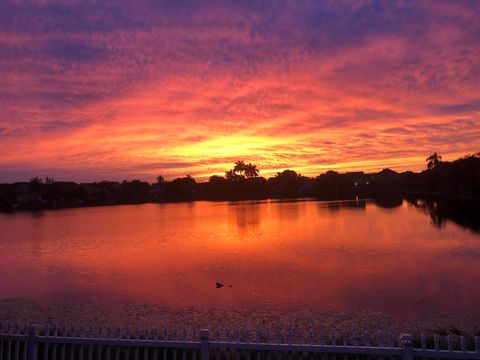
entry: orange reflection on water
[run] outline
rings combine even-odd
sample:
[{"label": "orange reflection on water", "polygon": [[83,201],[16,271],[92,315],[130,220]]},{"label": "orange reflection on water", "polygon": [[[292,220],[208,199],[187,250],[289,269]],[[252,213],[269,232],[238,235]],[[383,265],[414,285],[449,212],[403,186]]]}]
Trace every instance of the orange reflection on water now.
[{"label": "orange reflection on water", "polygon": [[[105,304],[133,302],[204,307],[255,307],[377,310],[405,318],[417,318],[440,312],[465,313],[475,309],[480,299],[480,235],[450,223],[441,229],[432,226],[428,216],[406,204],[393,208],[382,208],[372,203],[279,202],[265,201],[261,202],[204,202],[173,204],[155,204],[77,209],[31,214],[0,215],[0,227],[3,233],[0,244],[3,261],[0,265],[3,281],[0,291],[0,297],[27,297],[43,302],[88,302]],[[217,281],[228,285],[220,289],[214,288]]]}]

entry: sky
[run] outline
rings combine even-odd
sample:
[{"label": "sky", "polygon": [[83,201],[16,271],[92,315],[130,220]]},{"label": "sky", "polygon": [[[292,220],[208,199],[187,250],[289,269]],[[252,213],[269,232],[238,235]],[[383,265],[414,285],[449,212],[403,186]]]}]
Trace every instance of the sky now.
[{"label": "sky", "polygon": [[17,1],[1,0],[0,8],[0,182],[24,181],[36,176],[77,181],[139,179],[152,181],[160,174],[169,179],[189,174],[200,180],[214,174],[222,174],[238,160],[255,163],[264,177],[288,168],[312,177],[328,170],[347,171],[377,171],[387,167],[399,171],[425,169],[425,157],[437,151],[448,161],[480,150],[480,1],[474,1],[148,1]]}]

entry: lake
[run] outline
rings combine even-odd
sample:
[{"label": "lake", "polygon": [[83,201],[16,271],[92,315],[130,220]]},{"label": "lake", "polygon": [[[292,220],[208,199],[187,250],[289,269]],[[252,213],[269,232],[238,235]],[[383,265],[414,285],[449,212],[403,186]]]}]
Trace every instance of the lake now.
[{"label": "lake", "polygon": [[[474,229],[435,216],[436,204],[409,203],[405,201],[389,204],[362,201],[356,202],[284,201],[268,200],[241,202],[204,202],[132,205],[83,208],[27,213],[0,214],[0,272],[1,276],[0,299],[25,298],[48,304],[87,303],[107,305],[123,303],[164,304],[174,307],[228,308],[333,309],[354,311],[367,310],[379,311],[403,319],[420,319],[441,313],[464,314],[477,310],[480,299],[480,234]],[[224,284],[223,288],[216,288],[217,282]]]}]

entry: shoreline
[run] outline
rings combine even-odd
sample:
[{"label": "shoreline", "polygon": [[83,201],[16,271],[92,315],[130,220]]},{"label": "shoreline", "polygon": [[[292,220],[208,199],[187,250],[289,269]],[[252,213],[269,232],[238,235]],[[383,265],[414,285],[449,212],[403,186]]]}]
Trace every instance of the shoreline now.
[{"label": "shoreline", "polygon": [[175,204],[184,203],[207,202],[247,202],[264,201],[287,202],[317,201],[326,202],[350,202],[359,201],[363,202],[368,201],[373,201],[385,199],[410,199],[414,197],[431,201],[440,200],[450,200],[459,201],[480,202],[480,198],[471,196],[425,192],[403,192],[401,193],[390,193],[375,197],[349,198],[340,198],[336,199],[316,197],[279,197],[237,198],[213,199],[205,198],[178,200],[154,201],[150,200],[146,201],[113,202],[107,203],[72,204],[55,207],[36,207],[4,208],[0,207],[0,213],[6,214],[25,213],[33,213],[45,211],[52,211],[72,209],[118,206],[153,204]]},{"label": "shoreline", "polygon": [[291,330],[306,334],[311,331],[360,332],[367,331],[373,335],[380,331],[397,335],[404,332],[431,334],[476,336],[480,335],[480,313],[465,315],[442,314],[426,320],[402,320],[383,313],[370,311],[319,310],[309,309],[293,309],[287,310],[268,308],[234,309],[218,308],[201,308],[189,307],[175,308],[164,305],[148,304],[123,304],[106,306],[91,304],[44,305],[29,299],[0,299],[0,321],[4,322],[35,323],[42,327],[46,324],[58,326],[118,326],[125,327],[179,329],[207,328],[213,331],[220,330],[237,330],[286,331]]}]

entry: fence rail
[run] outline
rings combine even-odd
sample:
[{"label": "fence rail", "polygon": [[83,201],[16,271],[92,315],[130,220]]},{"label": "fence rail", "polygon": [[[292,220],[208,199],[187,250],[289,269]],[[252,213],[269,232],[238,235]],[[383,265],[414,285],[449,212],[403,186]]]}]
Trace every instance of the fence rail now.
[{"label": "fence rail", "polygon": [[182,332],[152,329],[137,330],[99,327],[95,328],[58,327],[47,325],[42,328],[27,324],[23,326],[8,324],[5,329],[0,322],[0,360],[239,360],[284,360],[377,359],[480,359],[480,337],[469,338],[458,336],[421,335],[418,339],[407,333],[394,338],[391,334],[385,335],[379,332],[373,336],[367,333],[343,333],[339,336],[335,333],[311,332],[303,334],[290,331],[286,333],[278,332],[274,334],[267,331],[223,331],[195,330]]}]

